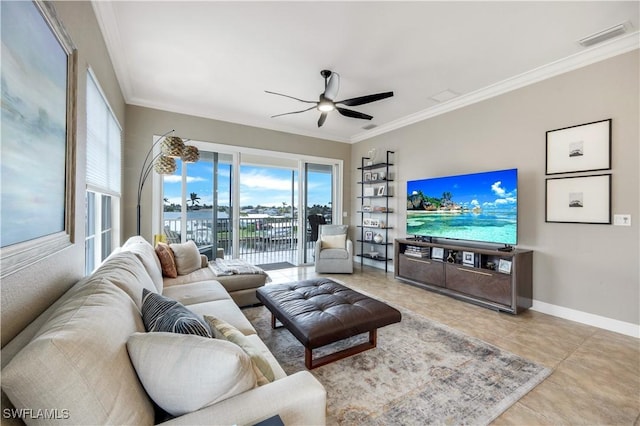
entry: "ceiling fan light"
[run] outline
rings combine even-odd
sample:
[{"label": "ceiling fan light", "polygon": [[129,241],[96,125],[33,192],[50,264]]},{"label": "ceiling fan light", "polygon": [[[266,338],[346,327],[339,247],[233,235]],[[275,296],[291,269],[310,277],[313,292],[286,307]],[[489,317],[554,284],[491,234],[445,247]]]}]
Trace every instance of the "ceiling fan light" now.
[{"label": "ceiling fan light", "polygon": [[332,111],[335,109],[335,105],[331,102],[327,100],[324,100],[319,102],[318,106],[318,110],[322,112],[327,112]]}]

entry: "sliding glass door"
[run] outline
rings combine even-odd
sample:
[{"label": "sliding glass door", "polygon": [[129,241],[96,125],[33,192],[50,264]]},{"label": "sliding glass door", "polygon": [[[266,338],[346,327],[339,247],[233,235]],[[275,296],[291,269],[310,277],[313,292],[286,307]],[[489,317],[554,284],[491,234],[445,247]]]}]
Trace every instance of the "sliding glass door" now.
[{"label": "sliding glass door", "polygon": [[318,237],[318,233],[319,225],[333,222],[334,179],[334,165],[328,164],[304,163],[304,186],[305,190],[304,197],[305,202],[303,215],[306,225],[306,230],[304,237],[303,263],[314,263],[313,255],[316,241]]},{"label": "sliding glass door", "polygon": [[216,257],[217,249],[221,248],[227,256],[232,253],[233,230],[232,224],[232,179],[233,157],[229,154],[201,150],[199,162],[193,163],[184,163],[177,159],[178,169],[174,175],[164,176],[163,187],[163,222],[164,232],[169,242],[183,242],[191,239],[196,243],[201,253],[212,259]]}]

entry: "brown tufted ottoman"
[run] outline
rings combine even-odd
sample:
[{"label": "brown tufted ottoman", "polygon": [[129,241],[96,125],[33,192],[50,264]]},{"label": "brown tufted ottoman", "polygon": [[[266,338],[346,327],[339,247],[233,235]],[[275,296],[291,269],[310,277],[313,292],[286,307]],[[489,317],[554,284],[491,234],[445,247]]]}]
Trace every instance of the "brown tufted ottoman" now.
[{"label": "brown tufted ottoman", "polygon": [[[269,285],[257,289],[256,296],[272,313],[272,327],[276,329],[276,318],[305,346],[305,364],[308,370],[376,347],[377,328],[401,321],[401,312],[383,303],[348,288],[330,279],[321,278],[276,285]],[[365,332],[369,332],[369,341],[319,358],[313,360],[312,350]]]}]

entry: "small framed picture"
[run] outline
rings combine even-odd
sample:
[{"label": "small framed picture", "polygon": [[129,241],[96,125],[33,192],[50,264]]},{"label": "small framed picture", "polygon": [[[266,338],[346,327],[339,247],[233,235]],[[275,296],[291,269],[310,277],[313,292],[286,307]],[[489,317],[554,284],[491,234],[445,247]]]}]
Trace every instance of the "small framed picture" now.
[{"label": "small framed picture", "polygon": [[363,226],[367,227],[371,225],[371,219],[369,218],[364,218],[362,224],[363,222]]},{"label": "small framed picture", "polygon": [[372,180],[372,176],[371,172],[367,172],[365,173],[364,174],[364,182],[367,182]]},{"label": "small framed picture", "polygon": [[378,187],[377,192],[377,196],[384,196],[385,194],[385,187],[386,186],[382,185]]},{"label": "small framed picture", "polygon": [[373,232],[371,231],[365,231],[364,236],[364,240],[368,241],[372,241],[373,239]]},{"label": "small framed picture", "polygon": [[463,264],[467,266],[474,266],[475,264],[475,254],[476,253],[472,252],[463,251],[463,255],[462,260]]},{"label": "small framed picture", "polygon": [[369,226],[374,227],[380,227],[380,220],[378,219],[369,219]]},{"label": "small framed picture", "polygon": [[363,191],[363,196],[366,197],[370,197],[375,195],[374,188],[370,187],[365,187]]},{"label": "small framed picture", "polygon": [[434,259],[439,260],[443,260],[444,256],[444,249],[440,247],[432,247],[431,252],[431,258]]},{"label": "small framed picture", "polygon": [[373,181],[377,181],[379,178],[379,176],[377,172],[376,173],[372,173],[371,176],[371,180]]},{"label": "small framed picture", "polygon": [[498,271],[502,273],[509,274],[511,273],[511,270],[512,262],[508,260],[502,259],[500,259],[498,265]]}]

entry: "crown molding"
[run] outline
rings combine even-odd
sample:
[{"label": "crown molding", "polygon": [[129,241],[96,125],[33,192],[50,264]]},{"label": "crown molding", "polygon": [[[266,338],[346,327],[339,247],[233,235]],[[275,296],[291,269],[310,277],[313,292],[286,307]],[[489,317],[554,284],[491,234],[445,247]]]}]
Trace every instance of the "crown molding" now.
[{"label": "crown molding", "polygon": [[108,1],[98,1],[92,0],[91,3],[102,34],[104,39],[108,54],[115,71],[116,77],[120,85],[123,96],[126,103],[133,97],[132,80],[125,64],[119,60],[118,56],[111,53],[120,51],[124,49],[118,28],[118,23],[114,9],[114,2]]},{"label": "crown molding", "polygon": [[586,66],[640,48],[640,32],[636,31],[632,33],[598,45],[572,55],[483,88],[470,93],[465,94],[443,103],[379,126],[374,129],[356,134],[349,139],[351,143],[363,141],[407,126],[497,96]]}]

